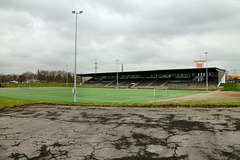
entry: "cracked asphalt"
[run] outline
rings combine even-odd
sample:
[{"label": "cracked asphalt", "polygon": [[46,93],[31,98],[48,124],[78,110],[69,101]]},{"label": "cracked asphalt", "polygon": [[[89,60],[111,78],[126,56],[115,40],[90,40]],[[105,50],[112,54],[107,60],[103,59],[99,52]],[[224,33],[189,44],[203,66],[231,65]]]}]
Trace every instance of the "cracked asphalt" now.
[{"label": "cracked asphalt", "polygon": [[167,159],[171,160],[178,159],[192,159],[196,160],[221,159],[240,159],[240,108],[234,108],[208,109],[196,108],[123,108],[60,106],[34,105],[18,111],[8,111],[0,112],[0,160],[6,160],[10,159],[21,160],[54,159],[74,159],[78,160],[93,159],[105,160],[106,159],[124,160],[153,159]]}]

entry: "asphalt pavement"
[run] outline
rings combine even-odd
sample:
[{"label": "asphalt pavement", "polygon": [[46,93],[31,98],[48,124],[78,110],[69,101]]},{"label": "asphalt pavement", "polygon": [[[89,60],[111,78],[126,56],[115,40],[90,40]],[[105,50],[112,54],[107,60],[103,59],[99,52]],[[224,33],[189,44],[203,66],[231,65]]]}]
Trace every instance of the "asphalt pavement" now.
[{"label": "asphalt pavement", "polygon": [[229,159],[240,159],[240,108],[219,108],[217,109],[203,108],[126,108],[62,106],[35,105],[27,107],[23,110],[13,111],[6,111],[0,112],[0,160],[6,160],[10,159],[23,160],[48,159],[67,159],[74,160],[97,159],[101,160],[110,159],[120,160],[157,159],[165,159],[169,160],[180,159],[200,160]]}]

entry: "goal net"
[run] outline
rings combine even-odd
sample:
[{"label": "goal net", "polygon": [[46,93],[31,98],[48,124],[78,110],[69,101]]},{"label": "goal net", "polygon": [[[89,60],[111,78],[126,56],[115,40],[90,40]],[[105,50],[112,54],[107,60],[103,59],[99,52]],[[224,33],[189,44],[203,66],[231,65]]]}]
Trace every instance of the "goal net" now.
[{"label": "goal net", "polygon": [[30,88],[32,86],[30,85],[18,85],[18,88]]},{"label": "goal net", "polygon": [[154,88],[154,92],[153,95],[155,98],[159,97],[163,97],[168,96],[168,89],[166,88]]}]

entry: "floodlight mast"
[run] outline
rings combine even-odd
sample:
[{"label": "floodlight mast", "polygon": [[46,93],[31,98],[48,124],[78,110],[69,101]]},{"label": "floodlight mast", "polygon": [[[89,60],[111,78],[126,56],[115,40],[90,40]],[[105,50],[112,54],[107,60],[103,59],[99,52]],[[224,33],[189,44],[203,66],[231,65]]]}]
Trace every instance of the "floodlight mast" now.
[{"label": "floodlight mast", "polygon": [[82,11],[78,11],[80,12],[75,11],[71,11],[73,12],[71,13],[76,15],[76,19],[75,34],[75,52],[74,67],[74,91],[73,89],[74,95],[74,102],[76,102],[76,60],[77,46],[77,16],[78,14],[82,14],[84,12]]},{"label": "floodlight mast", "polygon": [[203,53],[206,54],[206,92],[208,92],[208,71],[207,60],[207,56],[208,52]]},{"label": "floodlight mast", "polygon": [[68,75],[67,71],[68,69],[68,65],[64,65],[66,66],[66,87],[68,87]]},{"label": "floodlight mast", "polygon": [[118,64],[119,60],[118,59],[116,60],[117,64],[117,78],[116,76],[117,82],[117,90],[119,88],[118,79]]}]

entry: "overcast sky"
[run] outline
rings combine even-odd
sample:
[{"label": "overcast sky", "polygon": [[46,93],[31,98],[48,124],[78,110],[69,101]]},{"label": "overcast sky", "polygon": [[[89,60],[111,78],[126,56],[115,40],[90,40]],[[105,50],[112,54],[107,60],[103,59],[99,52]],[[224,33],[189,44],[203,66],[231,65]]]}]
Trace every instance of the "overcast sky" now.
[{"label": "overcast sky", "polygon": [[121,70],[121,64],[124,63],[124,71],[145,70],[153,70],[179,68],[195,68],[194,60],[205,60],[206,56],[203,52],[208,52],[208,66],[222,68],[234,75],[234,69],[238,75],[240,71],[240,0],[125,0],[17,0],[0,0],[0,74],[19,74],[30,71],[35,73],[38,69],[43,70],[66,70],[66,65],[68,65],[68,71],[73,72],[74,65],[75,29],[76,17],[72,12],[73,10],[85,12],[78,16],[77,66],[77,73],[90,73],[95,72],[95,61],[97,61],[98,72],[103,72],[116,71],[117,67],[116,59],[119,59],[119,70]]}]

